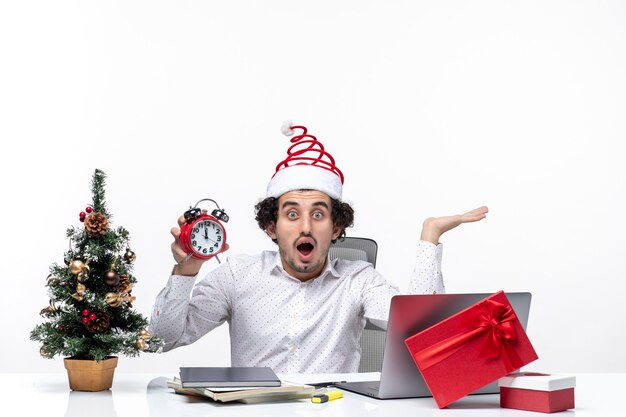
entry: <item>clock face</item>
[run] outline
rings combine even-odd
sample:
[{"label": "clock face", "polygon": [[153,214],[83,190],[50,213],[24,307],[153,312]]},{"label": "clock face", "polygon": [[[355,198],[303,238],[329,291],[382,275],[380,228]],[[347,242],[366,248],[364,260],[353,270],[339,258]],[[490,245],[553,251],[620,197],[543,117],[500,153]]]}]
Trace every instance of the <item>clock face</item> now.
[{"label": "clock face", "polygon": [[190,242],[192,250],[203,256],[209,256],[217,254],[221,251],[224,240],[224,231],[220,225],[214,221],[205,219],[199,221],[194,224],[190,234]]}]

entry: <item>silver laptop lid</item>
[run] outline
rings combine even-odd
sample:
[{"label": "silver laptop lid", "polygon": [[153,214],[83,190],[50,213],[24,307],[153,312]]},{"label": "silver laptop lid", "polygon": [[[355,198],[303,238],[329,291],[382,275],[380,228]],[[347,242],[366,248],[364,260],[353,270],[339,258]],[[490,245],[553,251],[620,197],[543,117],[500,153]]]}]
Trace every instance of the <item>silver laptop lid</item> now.
[{"label": "silver laptop lid", "polygon": [[[379,398],[394,398],[423,397],[431,395],[404,342],[406,338],[415,334],[468,307],[493,294],[491,293],[476,293],[472,294],[403,295],[393,296],[391,303],[385,345],[379,392]],[[522,327],[526,330],[528,320],[531,297],[529,292],[522,293],[505,293],[521,323]],[[497,381],[495,385],[491,384],[480,391],[486,393],[490,392],[497,388]]]}]

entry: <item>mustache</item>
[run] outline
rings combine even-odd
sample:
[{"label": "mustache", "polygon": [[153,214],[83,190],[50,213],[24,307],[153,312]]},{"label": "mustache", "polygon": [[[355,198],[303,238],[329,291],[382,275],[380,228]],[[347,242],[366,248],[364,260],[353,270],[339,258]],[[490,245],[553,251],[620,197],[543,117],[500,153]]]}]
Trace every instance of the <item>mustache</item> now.
[{"label": "mustache", "polygon": [[298,237],[294,242],[294,247],[298,247],[298,243],[302,238],[306,238],[311,240],[312,242],[313,240],[314,245],[317,246],[317,240],[315,239],[311,233],[307,233],[301,232]]}]

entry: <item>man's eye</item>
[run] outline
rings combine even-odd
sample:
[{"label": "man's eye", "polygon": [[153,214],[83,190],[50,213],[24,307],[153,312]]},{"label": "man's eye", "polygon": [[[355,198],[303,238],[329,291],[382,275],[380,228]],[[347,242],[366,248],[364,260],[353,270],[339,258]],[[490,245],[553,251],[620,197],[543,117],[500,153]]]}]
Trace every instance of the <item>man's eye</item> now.
[{"label": "man's eye", "polygon": [[296,219],[297,217],[297,213],[293,211],[287,213],[287,217],[291,219]]},{"label": "man's eye", "polygon": [[314,218],[317,219],[321,219],[323,218],[323,214],[320,212],[315,212],[313,215]]}]

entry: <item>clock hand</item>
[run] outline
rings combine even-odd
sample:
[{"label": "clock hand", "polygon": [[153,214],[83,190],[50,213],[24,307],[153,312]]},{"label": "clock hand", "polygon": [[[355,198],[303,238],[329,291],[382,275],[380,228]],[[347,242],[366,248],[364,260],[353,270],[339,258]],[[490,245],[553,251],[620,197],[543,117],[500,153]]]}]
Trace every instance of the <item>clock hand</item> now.
[{"label": "clock hand", "polygon": [[218,243],[218,242],[210,238],[209,239],[208,232],[208,228],[205,224],[205,231],[204,235],[205,239],[210,241],[214,243]]}]

